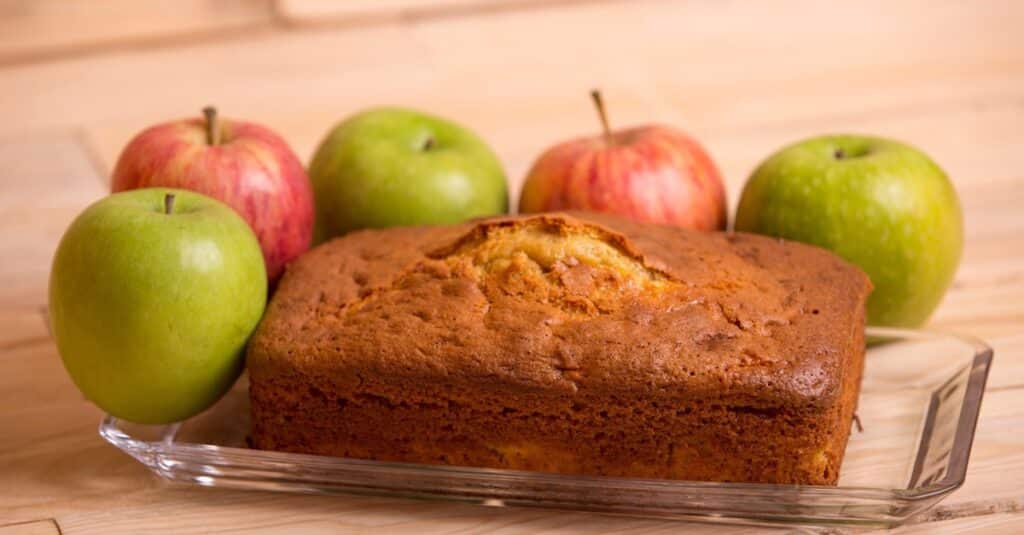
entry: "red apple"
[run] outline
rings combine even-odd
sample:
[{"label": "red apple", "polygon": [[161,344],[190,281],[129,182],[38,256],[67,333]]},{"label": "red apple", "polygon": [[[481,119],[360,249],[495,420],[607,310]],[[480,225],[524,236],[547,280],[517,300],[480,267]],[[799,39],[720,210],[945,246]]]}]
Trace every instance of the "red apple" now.
[{"label": "red apple", "polygon": [[156,125],[138,134],[122,151],[113,174],[112,187],[114,192],[139,188],[168,187],[192,190],[217,199],[234,208],[247,222],[256,234],[262,249],[268,277],[272,285],[280,276],[286,264],[309,248],[312,235],[314,206],[310,181],[300,161],[282,138],[263,126],[242,121],[218,120],[215,108],[205,108],[205,119],[190,119]]},{"label": "red apple", "polygon": [[541,155],[529,171],[520,195],[519,212],[526,213],[575,209],[612,213],[642,221],[675,225],[700,230],[722,230],[727,222],[725,191],[719,171],[707,152],[694,140],[679,130],[667,126],[653,125],[612,132],[609,128],[600,94],[593,90],[592,95],[604,128],[603,136],[574,139],[555,146]]}]

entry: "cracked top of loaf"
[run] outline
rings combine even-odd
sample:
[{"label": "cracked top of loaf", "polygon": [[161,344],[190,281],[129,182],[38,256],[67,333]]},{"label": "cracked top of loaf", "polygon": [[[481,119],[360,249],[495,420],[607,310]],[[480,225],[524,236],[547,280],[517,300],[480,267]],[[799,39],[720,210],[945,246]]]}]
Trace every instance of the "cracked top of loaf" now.
[{"label": "cracked top of loaf", "polygon": [[497,218],[453,226],[369,230],[352,233],[315,248],[290,265],[249,347],[248,364],[253,375],[279,374],[329,377],[338,384],[433,381],[463,391],[476,385],[492,394],[527,395],[607,394],[622,399],[637,393],[766,408],[827,406],[838,396],[844,369],[856,351],[854,333],[863,327],[864,304],[871,287],[864,273],[827,251],[810,246],[742,233],[704,233],[586,213]]}]

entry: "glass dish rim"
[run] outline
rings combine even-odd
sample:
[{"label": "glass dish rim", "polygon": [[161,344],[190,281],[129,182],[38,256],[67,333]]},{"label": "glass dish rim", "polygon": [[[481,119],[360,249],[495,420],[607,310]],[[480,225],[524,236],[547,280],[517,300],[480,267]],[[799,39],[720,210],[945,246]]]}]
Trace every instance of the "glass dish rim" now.
[{"label": "glass dish rim", "polygon": [[[214,454],[225,460],[295,464],[312,467],[321,466],[341,469],[390,471],[426,476],[458,476],[474,479],[500,480],[508,483],[523,482],[552,485],[558,487],[617,489],[640,491],[727,491],[760,495],[783,491],[808,496],[837,498],[855,496],[862,499],[896,501],[903,503],[919,502],[947,494],[960,487],[964,482],[983,396],[993,357],[993,349],[977,337],[947,331],[868,326],[865,331],[868,336],[909,339],[926,339],[940,337],[955,338],[973,350],[974,354],[967,365],[969,374],[945,473],[940,479],[923,486],[915,486],[927,450],[927,446],[919,448],[907,488],[890,488],[863,486],[839,486],[720,482],[571,475],[489,468],[378,461],[260,450],[229,446],[173,441],[183,422],[160,426],[165,428],[159,440],[147,440],[131,436],[121,428],[121,419],[106,414],[99,425],[99,434],[107,441],[153,468],[145,459],[171,452],[186,456],[207,456]],[[924,423],[918,443],[925,444],[934,424],[934,410],[928,410],[929,417]],[[933,395],[928,402],[933,405],[938,402]],[[946,384],[955,379],[955,375],[942,384]]]}]

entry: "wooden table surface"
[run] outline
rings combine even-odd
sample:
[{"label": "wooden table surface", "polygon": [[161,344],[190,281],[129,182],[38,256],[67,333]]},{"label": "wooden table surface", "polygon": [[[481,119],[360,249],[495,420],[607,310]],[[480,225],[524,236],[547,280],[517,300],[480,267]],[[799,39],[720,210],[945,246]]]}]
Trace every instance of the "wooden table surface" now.
[{"label": "wooden table surface", "polygon": [[[64,228],[81,209],[107,192],[108,173],[121,147],[135,132],[153,123],[196,113],[211,102],[228,115],[262,122],[282,133],[304,159],[333,122],[368,105],[393,104],[423,108],[465,122],[491,142],[506,164],[514,197],[531,158],[550,144],[598,128],[586,90],[602,87],[614,125],[659,121],[684,127],[706,143],[725,173],[733,206],[747,174],[767,153],[802,136],[835,131],[868,132],[906,140],[926,150],[948,171],[961,196],[966,222],[966,250],[955,283],[929,326],[976,334],[994,346],[996,355],[965,485],[902,533],[1024,533],[1024,77],[1024,1],[923,0],[832,2],[785,0],[770,2],[709,1],[481,0],[220,1],[186,0],[176,2],[0,0],[0,325],[0,535],[50,533],[346,532],[473,533],[477,532],[662,533],[695,526],[649,520],[379,499],[251,493],[169,486],[96,436],[100,413],[72,387],[41,319],[51,255]],[[750,532],[744,528],[696,526],[713,533]]]}]

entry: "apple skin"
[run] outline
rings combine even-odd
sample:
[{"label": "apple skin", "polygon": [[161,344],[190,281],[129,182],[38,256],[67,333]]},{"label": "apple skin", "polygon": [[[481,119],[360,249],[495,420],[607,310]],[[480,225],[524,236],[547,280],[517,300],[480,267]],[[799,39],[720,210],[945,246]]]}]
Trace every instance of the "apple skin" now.
[{"label": "apple skin", "polygon": [[452,224],[478,217],[502,214],[508,212],[508,189],[501,163],[490,147],[479,137],[467,129],[450,121],[413,110],[394,108],[375,108],[355,115],[338,124],[321,143],[310,166],[310,176],[313,184],[317,218],[315,238],[317,242],[358,229],[431,224]]},{"label": "apple skin", "polygon": [[[163,424],[187,419],[213,404],[230,388],[243,369],[243,348],[260,319],[266,303],[267,283],[260,245],[244,220],[226,204],[190,191],[153,188],[114,194],[89,206],[67,229],[56,251],[49,282],[49,310],[51,329],[68,374],[87,398],[115,417],[146,424]],[[172,214],[164,214],[165,193],[176,195]]]},{"label": "apple skin", "polygon": [[952,282],[961,256],[963,236],[961,210],[956,192],[942,169],[920,150],[899,142],[878,137],[854,135],[829,135],[797,142],[772,155],[753,172],[742,193],[735,222],[735,230],[754,232],[817,245],[830,250],[865,270],[876,288],[868,300],[868,322],[873,325],[915,327],[925,323]]},{"label": "apple skin", "polygon": [[312,236],[314,210],[311,185],[302,164],[282,138],[263,126],[242,121],[220,120],[221,141],[215,145],[207,144],[205,120],[189,119],[157,125],[138,134],[123,150],[113,172],[112,192],[151,187],[166,187],[192,190],[220,200],[235,209],[251,226],[261,245],[270,282],[275,284],[288,263],[309,248]]},{"label": "apple skin", "polygon": [[669,126],[655,125],[629,129],[612,133],[609,140],[602,136],[576,139],[554,146],[540,156],[529,171],[523,186],[519,203],[519,213],[529,213],[577,209],[617,214],[640,221],[668,224],[699,230],[723,230],[727,223],[727,214],[725,190],[719,171],[707,152],[694,139]]}]

